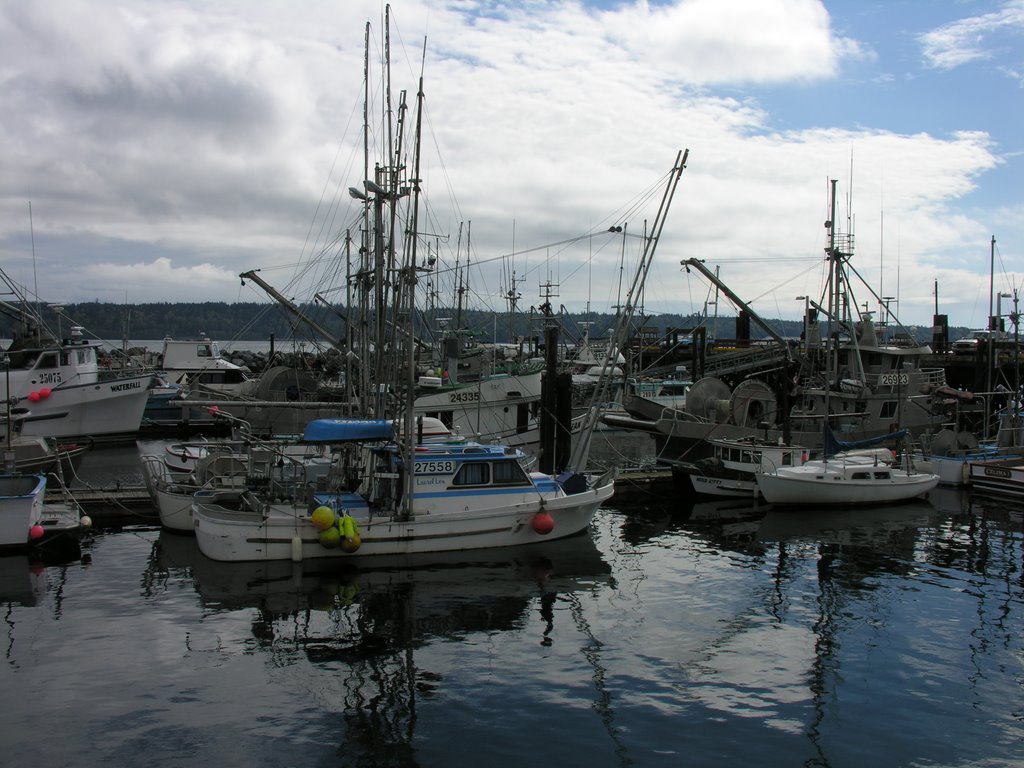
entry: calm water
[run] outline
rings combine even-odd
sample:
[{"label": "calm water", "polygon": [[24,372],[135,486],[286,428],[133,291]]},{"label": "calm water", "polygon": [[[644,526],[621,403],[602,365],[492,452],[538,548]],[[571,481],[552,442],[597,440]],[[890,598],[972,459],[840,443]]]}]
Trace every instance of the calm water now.
[{"label": "calm water", "polygon": [[[623,496],[598,515],[590,535],[528,549],[421,560],[392,568],[323,570],[293,564],[225,565],[201,557],[192,538],[170,535],[142,521],[98,531],[83,545],[83,558],[64,565],[32,566],[25,557],[0,558],[0,607],[4,615],[0,734],[5,765],[297,766],[1005,766],[1024,761],[1024,553],[1021,505],[974,499],[940,489],[929,501],[876,510],[783,513],[731,502],[682,507],[670,497]],[[93,466],[114,472],[116,453]]]}]

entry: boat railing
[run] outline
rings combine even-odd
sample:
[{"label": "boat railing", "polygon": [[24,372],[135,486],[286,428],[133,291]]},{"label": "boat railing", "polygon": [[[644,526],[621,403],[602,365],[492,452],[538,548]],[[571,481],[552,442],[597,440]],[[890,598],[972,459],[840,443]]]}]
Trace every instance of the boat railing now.
[{"label": "boat railing", "polygon": [[665,406],[661,411],[659,417],[656,421],[665,421],[674,423],[679,422],[687,422],[710,423],[710,420],[688,411],[679,409],[672,406]]}]

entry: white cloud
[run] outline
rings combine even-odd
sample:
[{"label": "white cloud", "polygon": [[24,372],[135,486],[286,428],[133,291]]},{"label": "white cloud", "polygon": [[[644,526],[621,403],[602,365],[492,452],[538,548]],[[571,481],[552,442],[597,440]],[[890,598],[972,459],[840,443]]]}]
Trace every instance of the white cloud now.
[{"label": "white cloud", "polygon": [[925,33],[920,37],[926,64],[936,69],[952,69],[970,62],[990,58],[993,52],[991,39],[996,33],[1006,31],[1019,34],[1024,31],[1024,2],[1016,0],[1006,4],[1001,10],[955,21]]},{"label": "white cloud", "polygon": [[665,79],[697,85],[748,83],[772,83],[822,79],[835,75],[842,56],[859,54],[859,46],[853,41],[833,38],[828,13],[820,2],[813,0],[741,0],[724,6],[716,0],[684,0],[677,3],[654,6],[641,2],[601,16],[601,22],[609,39],[621,44],[624,50],[638,61],[648,64]]},{"label": "white cloud", "polygon": [[[648,306],[680,312],[688,289],[677,262],[690,255],[717,261],[741,295],[764,296],[792,315],[793,279],[819,256],[825,181],[830,175],[848,181],[852,153],[860,255],[876,266],[883,199],[887,253],[897,246],[904,269],[938,270],[949,253],[987,239],[979,222],[956,207],[998,163],[988,135],[977,131],[947,136],[849,124],[850,116],[811,108],[812,122],[783,131],[753,86],[787,88],[816,97],[815,82],[837,76],[845,62],[871,60],[876,51],[835,31],[822,3],[803,0],[719,4],[705,0],[626,4],[607,12],[563,2],[402,4],[392,26],[394,104],[403,88],[413,110],[424,34],[427,38],[425,69],[424,208],[420,227],[438,235],[431,244],[455,253],[460,225],[472,223],[473,289],[499,309],[512,265],[487,261],[511,251],[566,240],[625,218],[630,233],[639,234],[654,210],[624,212],[632,199],[658,184],[679,148],[692,150],[647,292]],[[0,13],[0,38],[15,42],[0,49],[0,135],[7,163],[0,184],[0,258],[24,258],[28,251],[27,201],[32,201],[38,259],[50,267],[43,293],[63,301],[92,300],[97,285],[127,287],[130,300],[251,300],[262,295],[239,291],[239,271],[275,268],[290,296],[311,296],[331,267],[325,258],[347,226],[358,232],[358,210],[345,191],[362,180],[363,41],[366,19],[371,20],[371,85],[380,82],[380,3],[309,2],[298,12],[286,3],[221,2],[212,7],[153,1],[122,6],[112,2],[7,4]],[[540,284],[553,278],[566,306],[618,304],[621,242],[601,236],[572,245],[542,248],[514,259],[524,306],[539,302]],[[914,288],[918,321],[930,317],[929,290]],[[371,125],[382,121],[381,92],[374,86]],[[751,259],[733,273],[728,260]],[[777,299],[768,286],[782,282]]]}]

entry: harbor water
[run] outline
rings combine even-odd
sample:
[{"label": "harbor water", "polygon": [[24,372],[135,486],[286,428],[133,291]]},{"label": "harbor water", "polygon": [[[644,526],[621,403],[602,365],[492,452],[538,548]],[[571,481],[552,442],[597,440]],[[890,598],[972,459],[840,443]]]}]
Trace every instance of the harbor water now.
[{"label": "harbor water", "polygon": [[[737,501],[685,504],[668,487],[626,486],[597,516],[589,534],[527,548],[416,559],[383,567],[304,563],[222,564],[203,558],[191,537],[163,533],[145,511],[127,511],[116,524],[99,525],[82,543],[81,557],[62,563],[36,562],[23,555],[0,557],[4,663],[0,678],[0,737],[5,765],[74,766],[605,766],[1011,766],[1024,762],[1024,544],[1021,503],[972,497],[953,489],[938,489],[925,501],[872,509],[784,511]],[[135,447],[97,451],[81,469],[101,482],[113,477],[138,482]]]}]

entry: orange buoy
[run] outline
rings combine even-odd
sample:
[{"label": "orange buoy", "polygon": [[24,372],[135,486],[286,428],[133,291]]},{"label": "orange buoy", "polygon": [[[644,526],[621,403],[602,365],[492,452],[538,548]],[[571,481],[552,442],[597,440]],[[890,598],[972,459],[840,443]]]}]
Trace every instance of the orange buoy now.
[{"label": "orange buoy", "polygon": [[542,510],[535,514],[531,522],[531,526],[535,532],[541,535],[547,535],[554,529],[555,525],[554,518],[546,511]]}]

